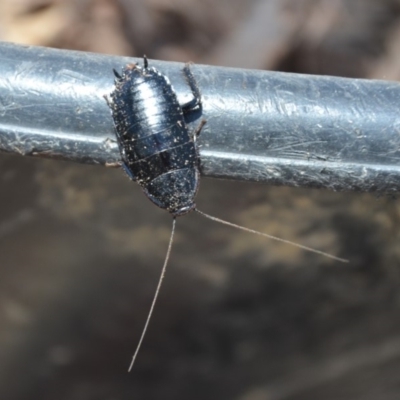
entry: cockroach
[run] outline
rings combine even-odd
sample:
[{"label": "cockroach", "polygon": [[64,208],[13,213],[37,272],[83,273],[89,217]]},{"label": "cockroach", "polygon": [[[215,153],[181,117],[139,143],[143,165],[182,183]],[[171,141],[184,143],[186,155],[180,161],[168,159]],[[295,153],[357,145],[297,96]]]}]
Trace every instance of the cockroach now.
[{"label": "cockroach", "polygon": [[191,101],[181,105],[174,90],[167,77],[149,65],[147,58],[144,55],[143,67],[137,64],[128,64],[123,70],[121,75],[114,69],[115,87],[109,98],[104,96],[111,110],[122,161],[121,165],[131,180],[135,181],[141,186],[144,193],[153,203],[169,212],[174,218],[167,252],[159,280],[146,322],[128,370],[132,369],[149,324],[165,273],[172,247],[177,217],[195,211],[207,218],[226,225],[288,244],[346,263],[346,260],[306,246],[240,226],[207,214],[197,209],[195,199],[199,187],[200,171],[200,158],[196,140],[206,122],[202,120],[194,131],[190,131],[185,121],[185,116],[195,111],[201,111],[202,105],[200,90],[188,64],[182,70],[193,97]]}]

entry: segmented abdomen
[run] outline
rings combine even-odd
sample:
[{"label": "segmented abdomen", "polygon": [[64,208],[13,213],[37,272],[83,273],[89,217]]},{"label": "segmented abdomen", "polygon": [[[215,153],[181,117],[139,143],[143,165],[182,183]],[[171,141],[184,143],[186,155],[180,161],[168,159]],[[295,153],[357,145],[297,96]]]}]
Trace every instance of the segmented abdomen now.
[{"label": "segmented abdomen", "polygon": [[141,185],[145,185],[161,175],[171,171],[196,167],[196,153],[194,144],[186,126],[181,108],[178,102],[176,95],[166,77],[151,68],[145,70],[127,67],[124,72],[123,78],[117,85],[116,91],[112,94],[113,104],[113,115],[125,164],[133,173]]}]

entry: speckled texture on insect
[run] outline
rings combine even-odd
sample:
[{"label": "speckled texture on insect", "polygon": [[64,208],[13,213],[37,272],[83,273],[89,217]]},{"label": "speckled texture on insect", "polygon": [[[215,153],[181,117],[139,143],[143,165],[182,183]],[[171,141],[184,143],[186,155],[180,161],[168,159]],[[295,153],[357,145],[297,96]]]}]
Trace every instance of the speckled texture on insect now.
[{"label": "speckled texture on insect", "polygon": [[167,77],[149,65],[145,57],[143,67],[136,64],[130,64],[125,67],[120,75],[115,71],[115,89],[112,93],[108,104],[111,109],[122,159],[122,165],[131,179],[139,183],[147,197],[158,206],[166,210],[175,216],[185,215],[196,207],[194,201],[199,183],[199,161],[195,138],[206,121],[202,121],[196,132],[190,133],[183,115],[201,107],[201,100],[198,88],[188,64],[184,67],[183,72],[194,98],[184,105],[180,105],[176,94]]}]

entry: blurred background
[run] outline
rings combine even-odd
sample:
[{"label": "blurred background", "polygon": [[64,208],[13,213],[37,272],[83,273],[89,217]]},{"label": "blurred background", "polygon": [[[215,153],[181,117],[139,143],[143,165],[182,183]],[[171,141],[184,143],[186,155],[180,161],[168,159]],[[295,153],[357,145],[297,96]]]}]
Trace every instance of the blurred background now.
[{"label": "blurred background", "polygon": [[[233,399],[237,400],[400,399],[400,207],[396,199],[356,193],[339,193],[202,179],[197,205],[210,214],[350,259],[351,263],[346,265],[235,230],[192,215],[178,220],[176,237],[167,274],[149,330],[132,373],[125,373],[147,316],[167,248],[172,218],[147,200],[137,185],[131,183],[120,170],[0,154],[0,399],[17,400]],[[400,78],[400,0],[108,0],[0,0],[0,40],[37,45],[121,55],[142,56],[145,52],[149,58],[303,73],[396,80]]]}]

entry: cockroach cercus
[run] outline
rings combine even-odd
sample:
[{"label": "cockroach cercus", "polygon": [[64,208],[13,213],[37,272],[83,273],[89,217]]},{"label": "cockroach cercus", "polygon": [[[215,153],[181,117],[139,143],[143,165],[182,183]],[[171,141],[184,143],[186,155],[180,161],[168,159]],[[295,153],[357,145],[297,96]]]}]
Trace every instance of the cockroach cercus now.
[{"label": "cockroach cercus", "polygon": [[185,121],[185,115],[201,110],[202,104],[199,88],[188,63],[183,69],[183,73],[194,99],[184,104],[179,104],[177,96],[167,77],[154,68],[149,66],[145,55],[143,67],[137,64],[129,64],[123,70],[121,75],[114,70],[115,80],[115,88],[109,98],[104,96],[111,110],[122,160],[122,166],[130,178],[141,186],[145,194],[153,203],[169,212],[174,217],[168,249],[158,284],[142,334],[129,367],[130,372],[134,363],[147,329],[162,282],[170,255],[175,229],[176,217],[184,215],[193,210],[207,218],[242,230],[296,246],[309,251],[343,262],[348,261],[329,254],[283,239],[249,229],[206,214],[198,210],[194,201],[199,185],[199,155],[196,139],[206,122],[202,120],[196,129],[191,133]]}]

